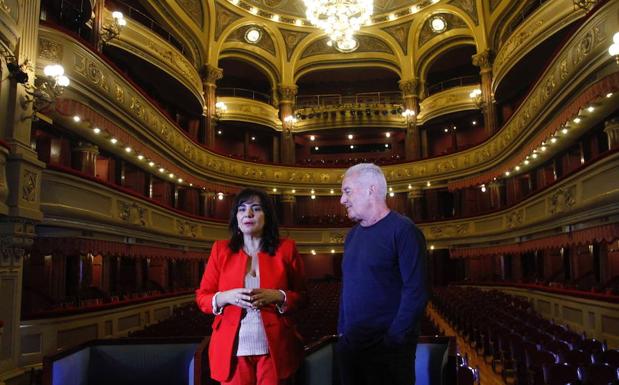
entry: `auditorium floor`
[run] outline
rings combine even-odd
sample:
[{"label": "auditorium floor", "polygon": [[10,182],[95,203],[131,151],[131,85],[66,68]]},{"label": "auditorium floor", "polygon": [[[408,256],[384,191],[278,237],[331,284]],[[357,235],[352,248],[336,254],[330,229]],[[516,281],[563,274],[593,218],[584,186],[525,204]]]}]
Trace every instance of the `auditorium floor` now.
[{"label": "auditorium floor", "polygon": [[500,375],[496,374],[492,369],[492,366],[484,361],[483,356],[478,355],[474,349],[435,311],[431,305],[428,305],[426,312],[429,318],[433,320],[439,328],[447,336],[456,336],[458,351],[463,355],[467,355],[469,360],[469,366],[476,368],[478,368],[480,375],[480,384],[483,385],[506,385],[505,384]]}]

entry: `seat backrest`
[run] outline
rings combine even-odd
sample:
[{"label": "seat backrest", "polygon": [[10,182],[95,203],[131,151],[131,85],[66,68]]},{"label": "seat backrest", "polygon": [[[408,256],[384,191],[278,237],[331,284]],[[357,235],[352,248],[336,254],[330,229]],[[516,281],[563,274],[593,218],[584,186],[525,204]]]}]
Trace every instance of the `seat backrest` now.
[{"label": "seat backrest", "polygon": [[545,364],[541,367],[543,368],[544,383],[547,385],[563,385],[572,383],[573,384],[579,383],[580,380],[577,366],[568,364]]},{"label": "seat backrest", "polygon": [[591,354],[582,350],[571,350],[573,351],[564,352],[561,356],[563,362],[580,366],[586,366],[592,364]]},{"label": "seat backrest", "polygon": [[468,366],[459,366],[457,369],[457,385],[475,385],[478,381],[478,377],[474,369]]},{"label": "seat backrest", "polygon": [[582,380],[584,384],[589,385],[605,385],[612,384],[619,380],[619,376],[617,368],[609,365],[605,363],[596,363],[588,366],[582,367],[580,370]]},{"label": "seat backrest", "polygon": [[619,350],[608,350],[594,354],[595,360],[595,362],[606,363],[610,364],[612,366],[619,367]]}]

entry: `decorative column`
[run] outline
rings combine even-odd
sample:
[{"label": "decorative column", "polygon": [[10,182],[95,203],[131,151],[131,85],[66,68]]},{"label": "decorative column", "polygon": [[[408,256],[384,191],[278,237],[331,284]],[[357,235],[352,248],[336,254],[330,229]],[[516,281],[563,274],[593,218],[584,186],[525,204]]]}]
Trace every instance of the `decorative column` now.
[{"label": "decorative column", "polygon": [[418,222],[423,220],[423,209],[424,199],[423,189],[419,186],[412,186],[412,189],[408,192],[408,196],[410,207],[410,215],[414,222]]},{"label": "decorative column", "polygon": [[399,86],[402,92],[404,104],[403,105],[404,109],[412,111],[414,115],[406,116],[405,154],[405,160],[416,160],[421,158],[421,142],[420,131],[417,122],[417,118],[419,111],[419,93],[418,95],[419,82],[416,78],[411,80],[403,80],[399,81]]},{"label": "decorative column", "polygon": [[95,48],[96,51],[100,53],[102,52],[103,44],[101,37],[101,33],[103,25],[105,8],[105,0],[96,0],[93,9],[94,17],[92,23],[91,43]]},{"label": "decorative column", "polygon": [[287,226],[291,226],[295,225],[296,201],[296,197],[291,194],[282,194],[281,198],[282,208],[282,225]]},{"label": "decorative column", "polygon": [[280,155],[280,137],[276,135],[274,135],[272,141],[272,162],[275,163],[279,163],[281,162]]},{"label": "decorative column", "polygon": [[486,186],[490,195],[490,206],[494,209],[502,207],[501,190],[502,181],[497,180],[490,183]]},{"label": "decorative column", "polygon": [[214,206],[216,197],[214,192],[204,190],[200,190],[200,197],[202,201],[202,205],[203,209],[202,215],[208,218],[212,218],[214,215]]},{"label": "decorative column", "polygon": [[294,124],[292,120],[287,120],[286,118],[293,115],[294,100],[297,93],[298,87],[295,85],[281,85],[278,87],[279,97],[279,116],[282,123],[282,132],[280,142],[281,149],[280,153],[281,159],[281,163],[288,164],[295,164],[295,149],[293,131],[293,126]]},{"label": "decorative column", "polygon": [[205,143],[207,147],[212,148],[214,144],[216,123],[215,119],[216,113],[216,82],[223,77],[223,70],[214,66],[209,65],[205,65],[201,71],[203,90],[205,102],[204,112],[205,118],[205,122],[204,126],[205,132],[203,136],[205,139]]},{"label": "decorative column", "polygon": [[[23,103],[28,97],[24,84],[19,84],[13,78],[9,78],[5,60],[0,60],[0,75],[3,80],[0,85],[0,138],[5,144],[0,147],[0,319],[3,323],[2,340],[0,347],[0,377],[10,379],[10,372],[18,366],[21,353],[20,321],[21,315],[23,261],[24,256],[31,247],[35,236],[35,225],[42,220],[42,213],[40,209],[41,177],[44,164],[37,159],[37,153],[30,148],[33,103]],[[29,63],[24,69],[28,74],[28,86],[34,86],[36,62],[38,55],[40,1],[10,2],[0,1],[0,22],[3,26],[0,30],[0,50],[14,56],[16,64]],[[57,52],[51,60],[62,63],[63,57],[62,52]]]},{"label": "decorative column", "polygon": [[619,147],[619,118],[613,118],[605,122],[605,126],[604,131],[607,135],[608,139],[609,150],[615,149]]},{"label": "decorative column", "polygon": [[97,146],[87,142],[79,142],[77,147],[73,148],[73,157],[72,159],[76,168],[83,173],[93,177],[96,176],[96,163],[97,157],[99,153]]},{"label": "decorative column", "polygon": [[484,117],[484,130],[487,137],[491,136],[496,132],[498,123],[492,90],[492,70],[493,54],[490,49],[487,49],[482,52],[472,56],[472,61],[474,65],[480,68],[482,100],[481,107]]}]

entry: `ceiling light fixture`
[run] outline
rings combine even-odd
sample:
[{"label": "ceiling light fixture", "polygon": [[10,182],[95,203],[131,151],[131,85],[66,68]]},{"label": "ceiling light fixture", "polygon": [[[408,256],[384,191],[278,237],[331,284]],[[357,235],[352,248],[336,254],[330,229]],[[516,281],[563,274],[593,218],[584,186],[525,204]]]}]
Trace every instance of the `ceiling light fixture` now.
[{"label": "ceiling light fixture", "polygon": [[445,19],[441,16],[435,16],[430,19],[430,27],[433,32],[438,34],[444,32],[447,28],[447,23]]},{"label": "ceiling light fixture", "polygon": [[304,0],[306,7],[306,16],[311,23],[326,32],[331,42],[334,42],[337,49],[343,52],[349,52],[353,51],[358,47],[358,43],[353,37],[354,33],[359,30],[361,26],[371,22],[371,16],[373,12],[373,0]]}]

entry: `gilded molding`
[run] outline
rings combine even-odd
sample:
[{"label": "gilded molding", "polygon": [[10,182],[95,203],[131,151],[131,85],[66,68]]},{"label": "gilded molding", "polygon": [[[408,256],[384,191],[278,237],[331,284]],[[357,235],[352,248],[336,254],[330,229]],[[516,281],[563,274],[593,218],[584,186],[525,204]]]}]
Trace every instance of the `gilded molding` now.
[{"label": "gilded molding", "polygon": [[585,13],[574,9],[573,5],[571,0],[559,0],[558,2],[548,3],[544,4],[532,14],[513,31],[506,41],[497,48],[496,56],[493,64],[493,78],[494,76],[493,88],[495,89],[514,64],[519,62],[521,58],[533,49],[550,35],[563,28],[577,19],[583,17]]},{"label": "gilded molding", "polygon": [[[447,31],[454,29],[463,28],[468,28],[466,23],[460,17],[450,13],[440,13],[436,14],[444,18],[447,24],[446,31],[442,32],[443,35]],[[434,32],[432,30],[430,26],[430,17],[424,23],[419,35],[418,47],[421,47],[429,41],[438,35]]]},{"label": "gilded molding", "polygon": [[474,21],[475,25],[479,25],[479,20],[477,12],[476,1],[474,0],[451,0],[449,3],[461,9]]},{"label": "gilded molding", "polygon": [[235,21],[240,19],[243,17],[233,12],[222,6],[218,2],[214,2],[215,6],[216,19],[215,32],[215,40],[219,40],[219,38],[225,27],[229,25]]},{"label": "gilded molding", "polygon": [[239,28],[234,31],[227,36],[226,42],[239,42],[244,44],[250,47],[258,47],[263,49],[271,54],[275,56],[276,52],[275,46],[272,38],[268,31],[262,28],[262,37],[258,43],[254,44],[248,43],[245,39],[245,35],[248,29],[256,27],[253,25],[247,25]]},{"label": "gilded molding", "polygon": [[212,65],[208,64],[202,68],[202,80],[205,85],[215,85],[217,81],[223,77],[223,69],[221,69]]},{"label": "gilded molding", "polygon": [[39,50],[38,55],[43,58],[52,62],[61,62],[63,59],[63,46],[58,42],[40,37],[38,47],[39,45]]},{"label": "gilded molding", "polygon": [[[195,66],[174,46],[149,29],[137,22],[127,24],[118,38],[112,40],[109,44],[114,45],[135,55],[157,66],[184,85],[200,99],[202,89],[201,78]],[[106,10],[105,17],[106,23],[112,23],[113,19],[111,15],[111,11]]]},{"label": "gilded molding", "polygon": [[418,95],[419,87],[420,84],[419,79],[412,79],[410,80],[400,80],[398,84],[400,89],[402,92],[404,96],[410,96],[410,95],[414,96]]},{"label": "gilded molding", "polygon": [[28,202],[33,203],[37,201],[37,195],[36,197],[37,189],[37,184],[38,174],[29,169],[25,168],[22,175],[22,184],[21,200]]},{"label": "gilded molding", "polygon": [[[381,53],[394,54],[393,50],[384,42],[377,38],[365,35],[357,35],[356,38],[359,43],[359,47],[354,51],[355,53],[368,52],[377,52]],[[311,43],[302,53],[300,59],[308,58],[312,56],[332,54],[339,54],[335,47],[326,45],[330,38],[324,37],[326,38],[319,39]]]},{"label": "gilded molding", "polygon": [[203,27],[203,20],[204,18],[202,6],[202,2],[198,0],[176,0],[179,5],[192,20],[201,28]]},{"label": "gilded molding", "polygon": [[472,56],[472,64],[475,66],[480,67],[481,70],[488,70],[492,68],[492,63],[494,58],[493,51],[489,49],[485,49],[485,50]]},{"label": "gilded molding", "polygon": [[[579,222],[619,215],[619,154],[613,154],[552,187],[521,202],[515,206],[495,213],[468,218],[420,224],[421,228],[428,240],[450,245],[514,240],[514,238],[550,231],[562,226]],[[81,178],[55,171],[45,170],[43,174],[43,185],[41,203],[45,221],[57,224],[60,219],[67,220],[65,226],[81,228],[80,223],[90,222],[95,223],[97,228],[108,225],[126,229],[126,233],[138,236],[136,227],[158,239],[160,233],[179,243],[192,240],[205,244],[226,235],[226,225],[218,222],[212,222],[187,217],[148,202]],[[344,228],[286,228],[285,231],[303,247],[328,244],[341,245],[348,230]],[[253,171],[256,177],[264,176],[262,169],[255,167]],[[299,180],[306,177],[300,169]],[[137,208],[141,208],[144,213],[139,213]],[[143,224],[140,218],[146,219]]]},{"label": "gilded molding", "polygon": [[287,103],[293,102],[298,90],[298,86],[294,85],[279,85],[277,88],[279,98],[280,102],[289,102]]},{"label": "gilded molding", "polygon": [[435,117],[453,112],[476,109],[477,107],[469,95],[472,90],[481,87],[478,85],[469,85],[467,86],[455,87],[432,95],[422,100],[420,104],[420,111],[417,117],[417,121],[421,124]]},{"label": "gilded molding", "polygon": [[290,30],[279,28],[280,33],[281,33],[285,43],[286,49],[287,60],[289,61],[294,51],[297,46],[305,37],[309,35],[309,33]]},{"label": "gilded molding", "polygon": [[408,55],[408,38],[410,29],[412,25],[412,21],[404,23],[398,25],[387,27],[381,29],[393,37],[398,43],[403,51],[404,55]]},{"label": "gilded molding", "polygon": [[275,130],[281,130],[282,124],[278,116],[278,109],[269,104],[253,100],[235,97],[219,97],[218,100],[224,102],[228,108],[225,113],[221,118],[222,121],[231,120],[261,124],[265,126],[270,127]]},{"label": "gilded molding", "polygon": [[[610,2],[585,23],[560,52],[531,92],[529,96],[500,131],[481,145],[451,155],[384,167],[389,183],[419,183],[431,179],[462,178],[494,167],[518,148],[531,133],[539,129],[544,117],[561,107],[572,94],[572,88],[576,82],[582,82],[604,64],[597,59],[606,53],[613,31],[619,27],[619,23],[614,16],[619,4]],[[343,169],[306,169],[276,165],[258,165],[229,158],[209,152],[183,135],[168,119],[104,63],[71,39],[58,37],[58,41],[64,46],[64,65],[70,78],[90,91],[87,97],[103,99],[136,119],[133,123],[160,140],[165,146],[162,150],[177,156],[184,153],[189,168],[199,176],[241,184],[249,183],[258,186],[267,186],[271,185],[305,187],[332,187],[340,182]],[[428,117],[431,109],[429,104],[423,101],[419,118]],[[123,103],[117,102],[118,90],[115,85],[123,89]],[[143,112],[136,114],[137,101],[142,106]],[[260,172],[251,171],[259,168]]]}]

